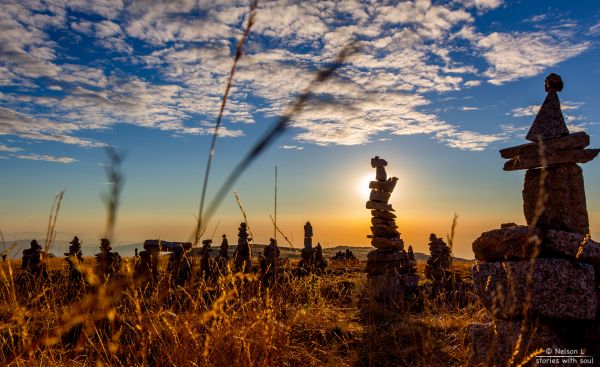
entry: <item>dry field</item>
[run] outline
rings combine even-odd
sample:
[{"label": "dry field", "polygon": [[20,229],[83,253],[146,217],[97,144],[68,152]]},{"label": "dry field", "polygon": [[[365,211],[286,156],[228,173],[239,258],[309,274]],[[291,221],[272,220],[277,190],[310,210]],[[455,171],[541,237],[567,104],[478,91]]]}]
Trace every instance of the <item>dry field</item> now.
[{"label": "dry field", "polygon": [[[228,274],[211,283],[201,281],[189,282],[184,288],[172,289],[164,275],[155,289],[145,289],[134,282],[131,275],[132,259],[125,260],[121,277],[100,286],[93,275],[91,258],[86,260],[82,269],[88,274],[86,284],[78,288],[67,281],[64,259],[49,259],[50,280],[31,289],[23,280],[19,268],[19,261],[2,262],[0,297],[0,355],[2,364],[25,366],[62,365],[91,365],[246,366],[461,366],[467,363],[469,348],[466,330],[467,324],[483,321],[485,314],[480,304],[467,292],[467,306],[458,305],[464,301],[423,298],[418,310],[383,310],[370,303],[364,295],[364,264],[331,264],[325,274],[300,277],[293,275],[294,262],[279,273],[277,285],[266,289],[255,274]],[[457,264],[457,273],[469,278],[469,266]],[[423,262],[417,266],[423,283]]]}]

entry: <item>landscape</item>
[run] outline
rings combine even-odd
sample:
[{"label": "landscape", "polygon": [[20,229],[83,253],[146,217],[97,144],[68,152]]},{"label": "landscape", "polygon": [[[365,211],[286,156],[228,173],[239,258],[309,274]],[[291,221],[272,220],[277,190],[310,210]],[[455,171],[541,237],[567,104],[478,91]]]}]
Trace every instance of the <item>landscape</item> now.
[{"label": "landscape", "polygon": [[595,168],[600,117],[596,86],[600,81],[600,6],[593,0],[532,2],[506,0],[308,1],[0,0],[0,237],[0,366],[589,366],[600,364],[600,172]]}]

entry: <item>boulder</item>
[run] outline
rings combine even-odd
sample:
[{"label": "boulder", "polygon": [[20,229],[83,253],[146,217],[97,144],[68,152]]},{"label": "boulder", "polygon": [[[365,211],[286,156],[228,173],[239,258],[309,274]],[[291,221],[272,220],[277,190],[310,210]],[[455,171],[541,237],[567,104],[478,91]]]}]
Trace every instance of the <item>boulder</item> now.
[{"label": "boulder", "polygon": [[[594,320],[598,305],[593,266],[563,259],[553,259],[539,258],[533,261],[528,260],[482,263],[477,263],[473,268],[473,279],[476,292],[487,310],[497,318],[506,319],[522,318],[528,295],[532,296],[528,312],[532,315],[552,318]],[[531,289],[528,289],[528,280],[531,275]]]},{"label": "boulder", "polygon": [[373,217],[377,218],[393,220],[396,218],[396,215],[393,213],[389,211],[385,210],[372,210],[371,213]]},{"label": "boulder", "polygon": [[586,205],[585,191],[582,170],[577,164],[568,164],[554,167],[550,167],[545,170],[546,176],[544,181],[543,192],[548,198],[545,202],[543,211],[536,224],[532,222],[536,216],[536,205],[538,197],[541,191],[540,186],[540,178],[542,171],[538,169],[528,170],[525,175],[524,189],[522,193],[524,213],[528,225],[535,225],[543,229],[552,229],[585,234],[589,232],[589,223]]},{"label": "boulder", "polygon": [[371,241],[371,245],[376,248],[379,249],[384,249],[403,250],[403,246],[404,244],[403,240],[398,238],[394,239],[383,238],[377,237],[373,237]]},{"label": "boulder", "polygon": [[476,259],[488,261],[497,261],[515,259],[523,259],[531,257],[534,253],[536,236],[541,240],[542,236],[542,232],[538,227],[522,226],[513,226],[511,227],[491,230],[483,233],[473,242],[472,247]]}]

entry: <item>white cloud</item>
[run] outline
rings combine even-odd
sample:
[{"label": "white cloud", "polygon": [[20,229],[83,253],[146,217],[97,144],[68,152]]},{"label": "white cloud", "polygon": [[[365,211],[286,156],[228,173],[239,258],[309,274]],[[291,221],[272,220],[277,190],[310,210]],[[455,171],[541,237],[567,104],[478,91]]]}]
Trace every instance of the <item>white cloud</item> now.
[{"label": "white cloud", "polygon": [[31,154],[25,154],[15,155],[16,158],[30,160],[51,162],[67,164],[73,163],[77,161],[76,159],[69,157],[59,157],[48,155],[41,155],[33,153]]},{"label": "white cloud", "polygon": [[480,49],[485,58],[491,66],[483,74],[489,78],[489,82],[495,85],[499,85],[511,81],[526,77],[530,77],[539,74],[548,68],[585,51],[592,45],[588,41],[578,42],[572,42],[573,33],[555,30],[548,31],[503,33],[495,32],[489,35],[479,37],[476,42],[476,46]]},{"label": "white cloud", "polygon": [[17,152],[23,150],[20,148],[16,147],[12,147],[1,144],[0,145],[0,152]]},{"label": "white cloud", "polygon": [[481,81],[477,80],[472,80],[464,83],[465,86],[468,87],[475,87],[481,85]]},{"label": "white cloud", "polygon": [[461,110],[464,111],[480,110],[480,108],[478,107],[466,106],[461,107]]},{"label": "white cloud", "polygon": [[280,148],[288,150],[303,150],[304,148],[305,147],[294,145],[281,145]]}]

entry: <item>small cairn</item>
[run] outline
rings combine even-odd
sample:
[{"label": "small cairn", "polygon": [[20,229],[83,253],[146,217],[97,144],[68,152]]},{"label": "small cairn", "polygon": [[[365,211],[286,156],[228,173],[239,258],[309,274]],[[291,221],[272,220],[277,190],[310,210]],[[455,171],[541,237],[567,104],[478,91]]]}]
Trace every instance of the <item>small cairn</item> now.
[{"label": "small cairn", "polygon": [[331,260],[334,261],[345,261],[358,262],[358,260],[356,257],[349,248],[344,251],[339,251],[333,256]]},{"label": "small cairn", "polygon": [[425,270],[425,276],[432,281],[432,294],[437,294],[451,288],[452,284],[452,264],[451,249],[443,240],[432,233],[429,238],[429,245],[430,255]]},{"label": "small cairn", "polygon": [[210,256],[212,240],[210,239],[202,240],[203,246],[201,250],[200,271],[200,277],[205,280],[208,280],[214,277],[213,270],[212,257]]},{"label": "small cairn", "polygon": [[277,242],[274,238],[270,238],[270,244],[264,248],[263,252],[263,256],[261,259],[261,267],[263,275],[263,281],[267,284],[272,284],[275,279],[276,275],[278,271],[279,263],[280,250],[278,249]]},{"label": "small cairn", "polygon": [[81,249],[81,244],[79,238],[75,235],[68,248],[68,252],[63,254],[66,256],[66,260],[68,264],[69,274],[69,278],[73,281],[78,281],[83,279],[82,272],[81,274],[80,266],[83,261],[83,255]]},{"label": "small cairn", "polygon": [[[407,253],[407,260],[406,265],[407,273],[416,275],[417,271],[416,265],[417,265],[412,246],[409,245]],[[417,284],[418,282],[418,277],[417,279]]]},{"label": "small cairn", "polygon": [[315,250],[312,245],[313,229],[311,224],[308,220],[304,226],[304,246],[301,252],[301,259],[298,264],[299,268],[304,270],[309,271],[314,267],[315,261]]},{"label": "small cairn", "polygon": [[42,248],[37,241],[38,240],[33,239],[30,243],[30,248],[23,250],[22,255],[22,260],[21,269],[25,272],[31,275],[36,279],[40,277],[45,277],[47,274],[46,269],[46,265],[44,261],[46,255]]},{"label": "small cairn", "polygon": [[[577,164],[595,159],[600,149],[584,149],[589,143],[589,136],[584,132],[570,134],[565,124],[557,94],[564,87],[561,78],[555,74],[550,74],[545,81],[546,98],[535,119],[527,137],[532,143],[500,150],[501,156],[510,160],[503,166],[506,171],[526,169],[523,193],[524,211],[527,225],[505,224],[500,228],[485,232],[472,244],[477,261],[472,270],[476,293],[492,318],[492,323],[471,325],[472,349],[470,365],[506,365],[512,360],[516,365],[538,348],[544,351],[533,359],[537,364],[553,365],[550,356],[561,355],[561,350],[577,350],[585,354],[597,356],[600,351],[600,293],[598,289],[600,277],[600,243],[590,240],[582,170]],[[580,364],[579,356],[575,356],[574,364]]]},{"label": "small cairn", "polygon": [[234,253],[235,266],[236,272],[249,272],[251,268],[251,256],[252,254],[249,242],[253,239],[249,238],[247,225],[244,221],[240,225],[238,232],[238,244],[236,249]]},{"label": "small cairn", "polygon": [[176,287],[183,287],[190,278],[192,269],[184,247],[182,246],[177,246],[171,250],[171,254],[168,260],[167,268],[167,272],[170,274],[171,278],[172,285]]},{"label": "small cairn", "polygon": [[371,227],[372,235],[366,236],[371,239],[371,245],[377,249],[369,252],[367,258],[366,272],[368,276],[368,287],[371,298],[379,303],[399,305],[403,304],[406,287],[406,276],[402,274],[408,257],[404,249],[404,243],[400,236],[395,221],[396,216],[392,207],[388,202],[392,192],[398,180],[396,177],[387,178],[386,170],[387,162],[377,156],[371,159],[371,166],[376,169],[376,181],[371,181],[369,186],[372,190],[370,195],[370,199],[366,204],[366,208],[372,211]]},{"label": "small cairn", "polygon": [[315,246],[314,267],[314,268],[318,270],[320,272],[324,270],[327,266],[327,262],[324,257],[322,247],[320,243],[316,243],[318,244]]},{"label": "small cairn", "polygon": [[121,267],[122,260],[119,254],[111,251],[110,242],[107,238],[102,238],[100,246],[101,252],[95,255],[96,265],[96,271],[101,280],[101,281],[105,281],[113,277],[118,273]]},{"label": "small cairn", "polygon": [[225,233],[222,236],[222,242],[220,246],[219,257],[219,259],[222,259],[226,261],[229,260],[229,245],[228,240]]},{"label": "small cairn", "polygon": [[143,246],[144,250],[140,251],[139,254],[140,258],[135,267],[134,272],[135,277],[143,282],[150,280],[155,286],[158,282],[159,274],[158,268],[159,260],[159,253],[161,248],[159,240],[146,240]]}]

